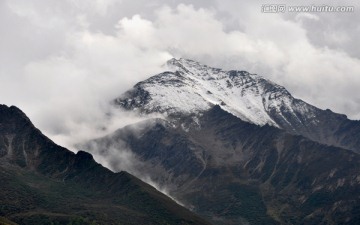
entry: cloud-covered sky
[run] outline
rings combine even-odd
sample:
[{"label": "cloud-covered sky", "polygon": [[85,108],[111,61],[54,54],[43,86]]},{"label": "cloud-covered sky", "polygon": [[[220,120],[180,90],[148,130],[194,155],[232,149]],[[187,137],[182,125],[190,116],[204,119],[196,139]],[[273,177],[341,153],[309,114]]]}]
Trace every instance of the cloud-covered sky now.
[{"label": "cloud-covered sky", "polygon": [[67,146],[71,144],[67,138],[71,136],[81,141],[94,135],[105,126],[117,127],[135,119],[129,115],[114,120],[108,116],[111,111],[107,103],[140,81],[160,71],[166,60],[175,57],[190,58],[212,66],[228,69],[237,69],[259,74],[284,86],[295,96],[321,108],[329,108],[336,112],[347,114],[351,119],[360,119],[360,25],[360,3],[356,1],[303,1],[291,0],[280,2],[289,6],[307,5],[354,6],[354,12],[348,13],[323,12],[319,13],[261,13],[261,7],[265,4],[279,4],[276,0],[269,1],[200,0],[196,1],[155,0],[151,1],[141,0],[26,0],[0,0],[0,103],[19,106],[39,128],[56,141]]}]

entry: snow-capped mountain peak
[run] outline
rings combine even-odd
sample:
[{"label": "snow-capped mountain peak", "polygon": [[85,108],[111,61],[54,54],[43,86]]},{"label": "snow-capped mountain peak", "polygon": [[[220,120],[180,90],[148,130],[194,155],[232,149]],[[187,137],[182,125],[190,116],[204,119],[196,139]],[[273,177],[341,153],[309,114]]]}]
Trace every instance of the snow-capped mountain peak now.
[{"label": "snow-capped mountain peak", "polygon": [[137,84],[133,89],[116,99],[116,103],[128,109],[138,109],[145,113],[158,112],[168,115],[181,114],[196,114],[201,112],[207,110],[214,105],[220,105],[225,110],[245,121],[253,123],[261,126],[267,124],[274,126],[279,126],[272,118],[268,112],[279,112],[281,115],[281,111],[291,112],[294,99],[285,88],[265,79],[261,76],[243,71],[238,71],[234,70],[228,71],[203,65],[198,62],[186,59],[172,59],[167,62],[168,71],[159,74]]}]

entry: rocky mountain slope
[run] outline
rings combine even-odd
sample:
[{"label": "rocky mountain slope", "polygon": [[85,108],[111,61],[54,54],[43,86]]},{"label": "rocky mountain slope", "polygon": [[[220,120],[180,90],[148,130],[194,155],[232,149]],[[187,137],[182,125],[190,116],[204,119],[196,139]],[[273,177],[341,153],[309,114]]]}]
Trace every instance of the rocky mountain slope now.
[{"label": "rocky mountain slope", "polygon": [[179,122],[186,125],[186,129],[164,120],[149,121],[119,129],[113,134],[87,143],[84,147],[106,158],[109,149],[117,149],[120,153],[126,142],[126,148],[131,149],[136,156],[137,160],[143,162],[137,167],[144,176],[148,176],[162,187],[167,189],[172,196],[196,212],[207,217],[217,224],[357,224],[360,220],[360,155],[348,150],[320,144],[303,137],[290,134],[279,129],[268,125],[261,127],[241,120],[216,106],[199,116],[196,123],[183,120]]},{"label": "rocky mountain slope", "polygon": [[40,132],[18,108],[0,105],[0,211],[1,223],[14,224],[165,224],[210,224],[178,204],[152,187],[126,172],[114,173],[95,162],[91,154],[81,151],[76,154],[55,144]]},{"label": "rocky mountain slope", "polygon": [[266,79],[261,76],[243,71],[226,71],[216,68],[212,68],[191,60],[181,59],[172,59],[167,62],[168,71],[154,76],[137,84],[130,90],[115,100],[116,105],[129,110],[137,110],[143,113],[159,112],[175,119],[179,116],[191,116],[195,117],[215,105],[219,105],[224,110],[247,122],[262,126],[266,124],[283,129],[294,134],[299,134],[318,142],[348,149],[360,153],[360,140],[357,135],[360,131],[360,121],[351,121],[344,115],[334,113],[329,110],[322,110],[293,97],[285,88]]}]

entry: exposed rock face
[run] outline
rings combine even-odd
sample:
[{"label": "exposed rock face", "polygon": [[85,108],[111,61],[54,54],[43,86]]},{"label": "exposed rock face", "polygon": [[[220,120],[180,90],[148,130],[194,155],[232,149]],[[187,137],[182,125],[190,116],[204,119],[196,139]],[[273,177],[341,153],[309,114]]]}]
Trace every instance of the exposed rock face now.
[{"label": "exposed rock face", "polygon": [[95,162],[91,154],[81,151],[76,154],[55,144],[34,127],[28,118],[18,108],[0,105],[0,178],[1,182],[0,189],[0,215],[20,224],[49,224],[53,222],[60,224],[68,224],[72,222],[78,224],[210,224],[179,205],[152,187],[126,172],[114,173]]}]

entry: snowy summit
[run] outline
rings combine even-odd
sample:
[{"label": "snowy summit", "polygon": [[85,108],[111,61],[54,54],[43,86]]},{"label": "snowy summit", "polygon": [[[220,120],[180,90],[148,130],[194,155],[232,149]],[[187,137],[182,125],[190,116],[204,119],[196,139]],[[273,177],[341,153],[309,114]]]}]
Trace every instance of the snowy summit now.
[{"label": "snowy summit", "polygon": [[138,110],[147,113],[151,113],[155,112],[167,115],[183,114],[186,115],[200,113],[207,110],[216,105],[245,121],[262,126],[266,124],[278,127],[280,126],[273,120],[271,115],[274,113],[281,116],[283,121],[287,121],[285,114],[291,114],[294,119],[300,111],[302,114],[306,113],[307,117],[311,117],[315,108],[301,101],[294,103],[295,100],[285,88],[266,79],[261,76],[243,71],[232,70],[228,71],[216,68],[209,67],[188,59],[173,59],[167,62],[168,71],[161,73],[150,78],[135,85],[134,88],[116,99],[116,103],[127,109]]}]

